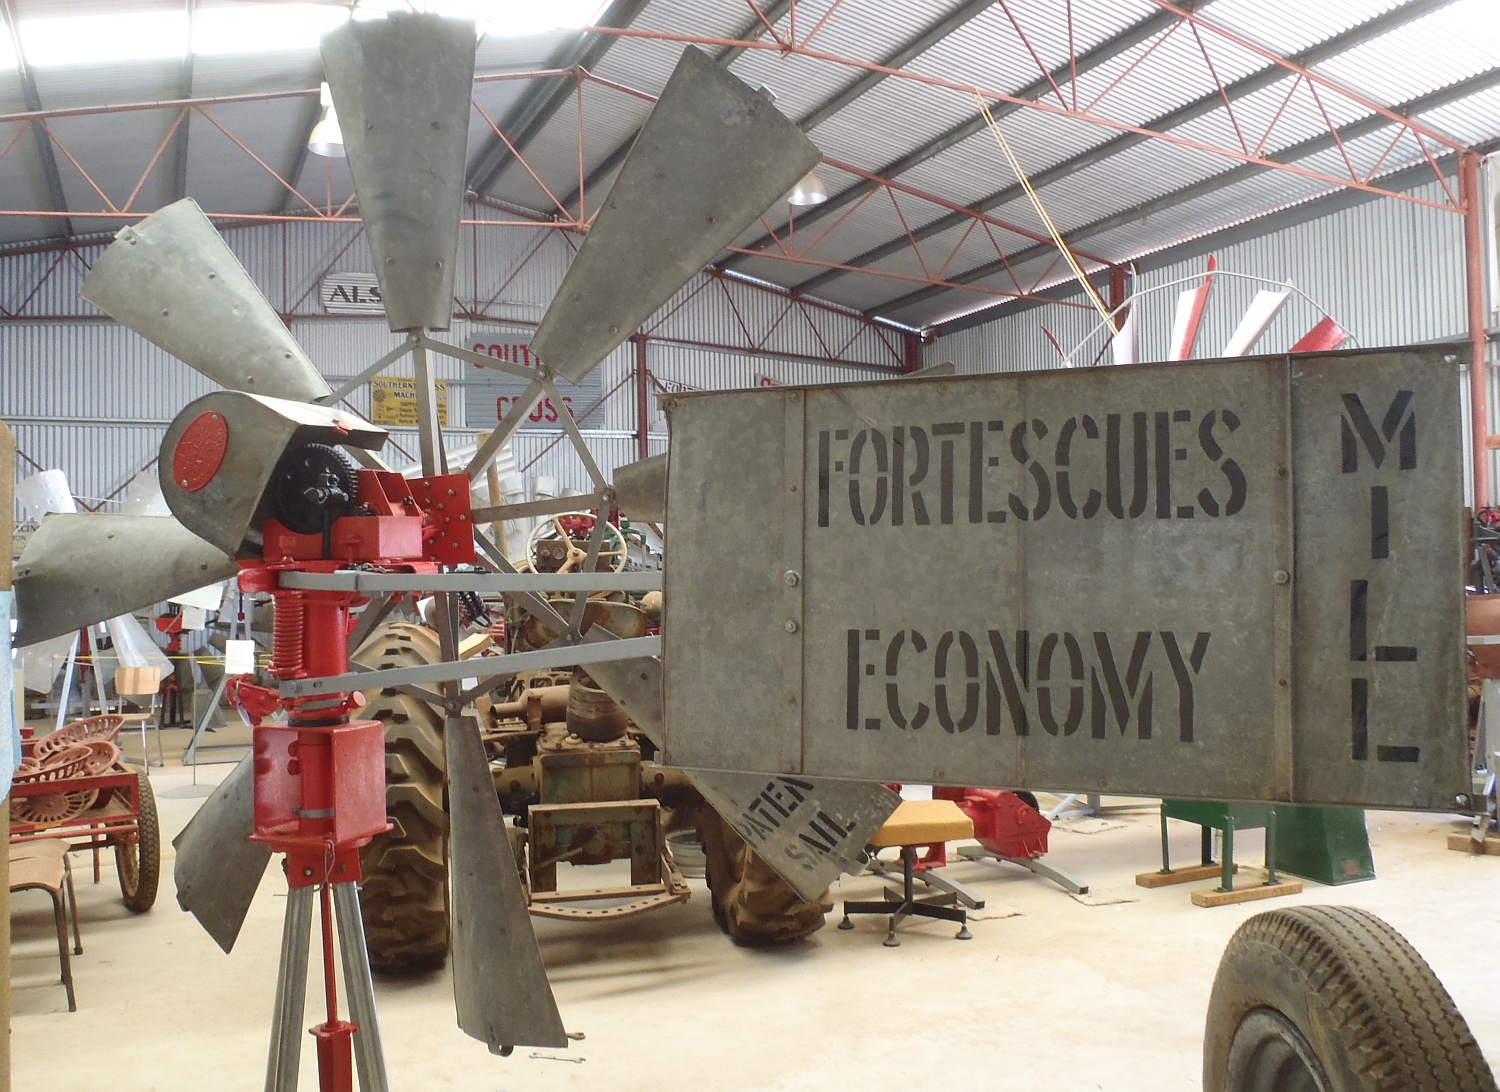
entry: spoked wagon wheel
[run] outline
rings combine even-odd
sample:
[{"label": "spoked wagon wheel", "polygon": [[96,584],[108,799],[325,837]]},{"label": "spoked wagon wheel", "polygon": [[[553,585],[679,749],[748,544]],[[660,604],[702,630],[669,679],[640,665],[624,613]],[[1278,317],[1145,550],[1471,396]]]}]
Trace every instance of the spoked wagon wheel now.
[{"label": "spoked wagon wheel", "polygon": [[145,773],[138,775],[140,808],[136,836],[127,838],[117,837],[114,842],[116,865],[124,903],[129,910],[139,913],[147,912],[155,902],[159,885],[161,848],[159,822],[153,791]]}]

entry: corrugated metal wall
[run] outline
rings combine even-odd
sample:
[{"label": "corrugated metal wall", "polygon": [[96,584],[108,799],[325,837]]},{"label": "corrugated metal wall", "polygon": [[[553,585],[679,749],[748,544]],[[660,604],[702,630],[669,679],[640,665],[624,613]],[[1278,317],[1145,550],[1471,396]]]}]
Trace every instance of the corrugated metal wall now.
[{"label": "corrugated metal wall", "polygon": [[[1226,276],[1216,279],[1195,354],[1206,358],[1219,354],[1257,289],[1290,280],[1296,291],[1254,349],[1258,354],[1283,352],[1328,313],[1352,336],[1346,347],[1380,347],[1468,339],[1463,220],[1456,214],[1401,201],[1375,200],[1216,247],[1211,235],[1186,247],[1193,256],[1174,259],[1171,252],[1143,259],[1132,289],[1138,294],[1183,279],[1202,280],[1208,252],[1217,256],[1219,270],[1267,279],[1259,282]],[[1042,305],[940,339],[924,348],[924,363],[952,360],[962,372],[1033,370],[1060,367],[1063,361],[1046,334],[1050,331],[1078,366],[1110,361],[1105,332],[1094,309]],[[1178,295],[1187,284],[1147,295],[1138,310],[1138,342],[1141,360],[1160,360],[1165,356]],[[1500,376],[1495,345],[1490,347],[1490,422],[1500,422]],[[1465,491],[1472,496],[1467,385],[1464,389]],[[1439,183],[1433,182],[1410,190],[1414,196],[1437,203],[1446,197]],[[1492,482],[1500,463],[1491,461]],[[1068,297],[1070,303],[1082,302],[1080,294]]]},{"label": "corrugated metal wall", "polygon": [[[17,432],[22,477],[40,467],[64,469],[78,495],[92,503],[113,498],[138,471],[153,461],[165,427],[182,405],[214,388],[206,379],[79,299],[78,288],[98,248],[0,257],[0,306],[10,313],[0,324],[0,414]],[[785,298],[744,283],[699,276],[648,323],[647,369],[666,385],[703,389],[885,377],[885,372],[814,364],[803,358],[832,355],[888,369],[900,364],[901,338],[852,317],[812,307],[792,307]],[[358,373],[401,342],[379,317],[321,315],[318,288],[326,273],[370,270],[368,247],[358,224],[295,223],[228,230],[223,236],[275,309],[292,317],[291,329],[310,357],[333,384]],[[566,271],[578,241],[554,229],[470,226],[461,233],[455,293],[461,307],[495,321],[458,320],[441,339],[466,348],[505,333],[529,338]],[[628,342],[599,366],[601,399],[574,408],[595,458],[606,473],[638,457],[636,347]],[[585,471],[560,432],[521,430],[512,447],[523,475],[554,478],[560,488],[588,489]],[[434,355],[434,373],[458,393],[476,374],[474,364]],[[461,395],[449,398],[449,444],[467,444],[482,422],[467,422]],[[394,464],[416,460],[416,434],[394,429],[386,457]],[[651,451],[665,450],[665,424],[652,397],[648,402]],[[349,406],[368,415],[369,386],[350,394]],[[390,374],[411,374],[404,360]],[[734,353],[704,345],[738,346]]]},{"label": "corrugated metal wall", "polygon": [[[1290,279],[1298,291],[1267,330],[1256,352],[1283,352],[1327,312],[1361,345],[1369,348],[1466,337],[1463,223],[1458,215],[1401,201],[1378,200],[1213,249],[1221,270],[1282,282]],[[938,340],[925,349],[928,364],[951,359],[963,372],[1025,370],[1060,366],[1061,359],[1042,328],[1050,330],[1079,365],[1091,363],[1104,346],[1105,334],[1093,309],[1045,306],[1031,308]],[[1216,283],[1200,334],[1198,355],[1212,356],[1224,345],[1257,288],[1271,286],[1222,276]],[[1162,359],[1169,336],[1178,289],[1165,289],[1145,298],[1137,316],[1141,359]],[[1132,289],[1137,294],[1182,278],[1201,278],[1207,265],[1201,250],[1212,238],[1194,245],[1195,256],[1171,262],[1144,258]],[[1412,191],[1430,202],[1445,198],[1437,182]],[[1068,297],[1068,303],[1084,302],[1081,293]]]}]

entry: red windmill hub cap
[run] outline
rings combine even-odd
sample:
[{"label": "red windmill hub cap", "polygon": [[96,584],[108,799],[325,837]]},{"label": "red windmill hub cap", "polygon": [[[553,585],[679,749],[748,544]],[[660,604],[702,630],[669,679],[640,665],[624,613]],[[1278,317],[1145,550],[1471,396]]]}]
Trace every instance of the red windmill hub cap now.
[{"label": "red windmill hub cap", "polygon": [[220,469],[227,451],[228,427],[223,415],[217,412],[205,412],[192,421],[183,432],[173,452],[172,465],[173,481],[185,491],[196,492],[208,484]]}]

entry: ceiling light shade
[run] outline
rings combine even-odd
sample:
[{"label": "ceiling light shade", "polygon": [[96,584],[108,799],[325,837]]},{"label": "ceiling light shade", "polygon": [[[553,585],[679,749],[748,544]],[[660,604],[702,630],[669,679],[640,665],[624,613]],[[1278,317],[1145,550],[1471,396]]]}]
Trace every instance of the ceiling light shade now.
[{"label": "ceiling light shade", "polygon": [[802,207],[818,205],[828,200],[828,195],[825,185],[815,173],[810,172],[801,179],[787,196],[787,201],[791,206]]},{"label": "ceiling light shade", "polygon": [[328,84],[323,82],[320,91],[320,103],[324,109],[322,118],[313,128],[308,141],[308,149],[315,154],[330,158],[344,158],[346,154],[341,131]]}]

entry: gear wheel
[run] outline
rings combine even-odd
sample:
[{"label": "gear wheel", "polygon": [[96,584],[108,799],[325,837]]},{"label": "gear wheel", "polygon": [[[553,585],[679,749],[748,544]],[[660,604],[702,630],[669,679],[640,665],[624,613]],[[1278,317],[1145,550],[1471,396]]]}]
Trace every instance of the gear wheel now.
[{"label": "gear wheel", "polygon": [[[389,687],[370,696],[355,718],[382,721],[386,730],[387,809],[394,829],[374,837],[361,851],[362,872],[361,908],[372,969],[387,974],[413,973],[442,966],[450,943],[447,864],[448,818],[445,808],[445,759],[442,715],[429,705]],[[380,625],[350,658],[371,669],[417,666],[442,660],[437,636],[425,627],[402,621]]]},{"label": "gear wheel", "polygon": [[269,491],[273,512],[277,519],[290,530],[300,534],[317,534],[354,508],[358,488],[356,471],[340,451],[328,445],[306,444],[284,452],[271,477]]}]

